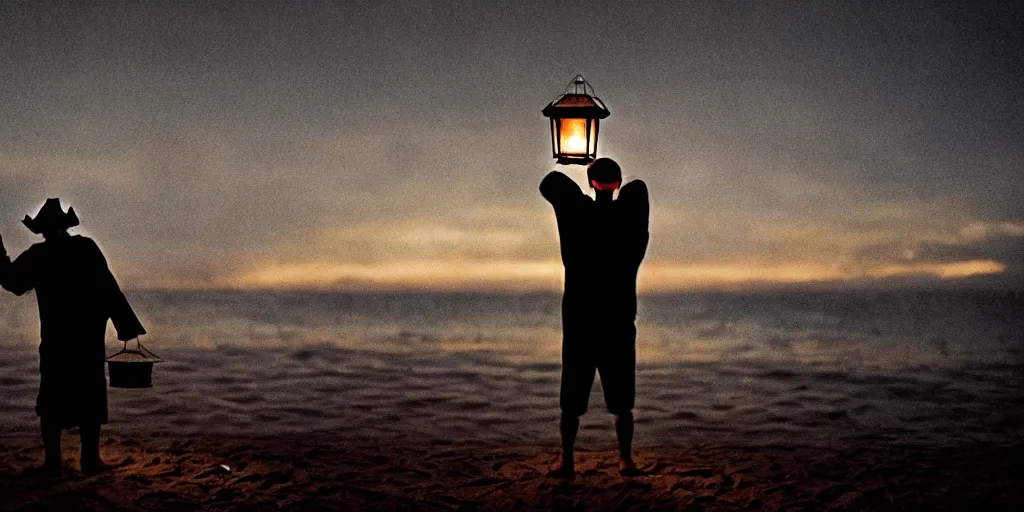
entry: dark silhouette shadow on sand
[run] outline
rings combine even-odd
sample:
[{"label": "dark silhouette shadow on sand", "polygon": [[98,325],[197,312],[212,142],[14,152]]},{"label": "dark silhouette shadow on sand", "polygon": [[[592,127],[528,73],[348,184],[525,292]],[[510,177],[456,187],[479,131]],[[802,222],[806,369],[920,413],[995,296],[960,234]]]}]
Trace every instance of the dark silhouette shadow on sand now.
[{"label": "dark silhouette shadow on sand", "polygon": [[44,476],[55,476],[61,472],[61,434],[63,429],[79,427],[82,447],[81,465],[84,472],[93,473],[104,468],[99,456],[100,425],[107,422],[107,383],[104,370],[105,352],[104,338],[108,319],[112,321],[121,340],[129,340],[145,332],[110,270],[97,244],[87,237],[70,235],[67,230],[80,222],[72,207],[65,213],[56,197],[47,200],[34,219],[26,216],[23,222],[31,231],[44,237],[44,241],[33,245],[12,262],[7,255],[0,237],[0,285],[18,296],[35,289],[40,319],[40,386],[36,408],[41,424],[45,450],[45,463],[37,471]]},{"label": "dark silhouette shadow on sand", "polygon": [[562,452],[561,464],[551,471],[552,476],[570,478],[574,476],[574,445],[581,415],[587,411],[589,395],[596,372],[600,372],[607,409],[614,415],[620,455],[620,473],[627,476],[641,474],[632,460],[633,410],[635,391],[635,319],[637,310],[636,279],[649,239],[648,227],[649,203],[647,187],[642,180],[632,181],[621,187],[617,200],[613,195],[622,183],[621,169],[612,159],[600,158],[588,166],[588,178],[595,191],[595,198],[585,195],[573,180],[559,172],[549,172],[540,185],[540,192],[553,206],[557,221],[562,259],[565,270],[564,294],[562,301],[562,371],[560,392]]}]

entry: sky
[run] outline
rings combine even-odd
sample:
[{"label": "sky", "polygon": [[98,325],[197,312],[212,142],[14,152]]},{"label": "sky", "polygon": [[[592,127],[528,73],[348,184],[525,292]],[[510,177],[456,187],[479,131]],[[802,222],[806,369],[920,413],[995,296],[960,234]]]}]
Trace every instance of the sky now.
[{"label": "sky", "polygon": [[19,222],[52,196],[75,208],[83,224],[72,231],[95,238],[125,288],[322,288],[329,289],[560,290],[562,273],[553,213],[536,189],[544,174],[558,168],[584,184],[581,166],[556,166],[551,156],[549,125],[540,112],[580,72],[612,112],[602,124],[598,154],[618,160],[628,178],[645,179],[651,191],[651,242],[638,284],[643,292],[788,286],[913,285],[1024,287],[1024,7],[1014,2],[492,2],[488,1],[400,2],[57,2],[0,2],[0,233],[13,256],[39,240]]}]

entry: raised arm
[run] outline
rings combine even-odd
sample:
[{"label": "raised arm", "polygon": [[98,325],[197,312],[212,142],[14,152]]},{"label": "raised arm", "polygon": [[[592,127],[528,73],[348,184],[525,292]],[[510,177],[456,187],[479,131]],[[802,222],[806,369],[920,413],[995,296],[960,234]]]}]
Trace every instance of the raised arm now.
[{"label": "raised arm", "polygon": [[559,209],[583,201],[585,196],[576,182],[561,172],[556,171],[552,171],[543,179],[540,185],[540,191],[543,197],[551,203],[554,208]]},{"label": "raised arm", "polygon": [[36,276],[34,260],[34,252],[30,249],[24,253],[12,262],[7,254],[2,242],[2,238],[0,238],[0,273],[0,286],[13,293],[20,296],[35,287]]},{"label": "raised arm", "polygon": [[628,221],[627,225],[630,260],[639,266],[643,259],[649,242],[649,199],[647,185],[641,180],[636,180],[628,183],[621,188],[617,201],[624,207],[627,214]]}]

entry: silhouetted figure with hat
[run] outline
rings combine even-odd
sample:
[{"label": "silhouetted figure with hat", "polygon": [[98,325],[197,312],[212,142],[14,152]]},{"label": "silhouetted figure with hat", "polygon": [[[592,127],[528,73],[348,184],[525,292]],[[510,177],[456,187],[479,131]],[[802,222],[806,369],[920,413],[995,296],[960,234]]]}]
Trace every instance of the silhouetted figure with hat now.
[{"label": "silhouetted figure with hat", "polygon": [[67,230],[80,222],[72,207],[65,213],[56,197],[47,200],[34,219],[26,216],[23,222],[32,232],[43,236],[45,241],[33,245],[12,262],[7,255],[0,237],[0,285],[18,296],[35,289],[40,318],[41,343],[39,349],[41,378],[36,410],[40,418],[45,451],[45,461],[40,470],[46,476],[56,476],[61,472],[61,434],[63,429],[79,427],[81,439],[81,469],[88,474],[105,468],[99,456],[100,425],[107,422],[107,384],[104,370],[105,354],[104,338],[108,318],[112,321],[120,340],[131,340],[145,331],[118,285],[96,243],[87,237],[70,235]]},{"label": "silhouetted figure with hat", "polygon": [[574,445],[581,416],[587,411],[590,392],[596,372],[600,373],[607,409],[614,415],[620,455],[619,472],[626,476],[641,474],[632,459],[631,448],[634,427],[632,414],[635,392],[636,338],[635,319],[637,311],[636,282],[638,270],[645,254],[649,238],[648,228],[649,204],[647,187],[643,181],[635,180],[623,185],[620,166],[609,158],[599,158],[588,166],[588,179],[595,192],[594,199],[584,193],[572,179],[560,172],[551,172],[541,181],[540,192],[553,206],[557,221],[562,259],[565,271],[562,305],[562,370],[560,391],[562,454],[561,462],[549,475],[564,478],[574,478]]}]

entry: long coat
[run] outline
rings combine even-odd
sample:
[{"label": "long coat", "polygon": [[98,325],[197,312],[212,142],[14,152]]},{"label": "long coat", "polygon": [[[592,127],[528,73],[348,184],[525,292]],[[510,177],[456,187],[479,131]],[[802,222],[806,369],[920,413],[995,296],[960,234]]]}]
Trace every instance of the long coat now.
[{"label": "long coat", "polygon": [[105,258],[94,241],[82,236],[64,235],[50,238],[32,246],[12,262],[5,252],[0,260],[0,286],[18,295],[35,290],[40,317],[41,343],[39,348],[41,380],[36,409],[39,416],[65,428],[82,425],[106,423],[108,418],[105,371],[105,335],[107,320],[112,320],[120,339],[127,340],[145,332],[107,265]]},{"label": "long coat", "polygon": [[636,283],[638,270],[646,251],[649,239],[649,202],[646,184],[640,180],[631,181],[622,187],[616,200],[607,202],[597,202],[583,192],[571,178],[557,171],[547,174],[540,186],[540,192],[552,205],[556,215],[562,259],[565,271],[563,302],[563,322],[593,322],[598,319],[632,321],[637,313]]}]

